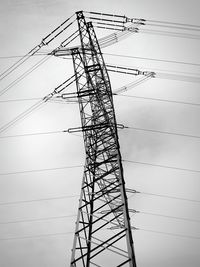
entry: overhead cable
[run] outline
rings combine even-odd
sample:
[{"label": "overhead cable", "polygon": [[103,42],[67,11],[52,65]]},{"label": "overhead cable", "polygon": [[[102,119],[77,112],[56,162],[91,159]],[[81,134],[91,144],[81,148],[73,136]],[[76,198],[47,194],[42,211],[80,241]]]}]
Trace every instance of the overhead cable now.
[{"label": "overhead cable", "polygon": [[[2,95],[15,85],[18,83],[30,74],[40,66],[44,63],[51,58],[51,57],[56,51],[60,49],[60,48],[64,43],[67,39],[65,40],[61,43],[61,46],[55,49],[49,53],[43,58],[27,70],[21,75],[13,81],[3,89],[0,92],[0,96]],[[68,44],[72,41],[74,40],[70,40],[67,44]],[[61,30],[61,32],[59,34],[63,32]]]},{"label": "overhead cable", "polygon": [[123,23],[132,22],[137,23],[141,22],[141,25],[145,25],[149,23],[159,24],[166,25],[173,27],[180,27],[186,29],[186,28],[192,30],[200,30],[200,25],[191,24],[174,22],[166,21],[156,20],[141,18],[129,17],[125,15],[115,14],[106,13],[89,11],[84,11],[84,13],[89,14],[96,15],[97,17],[95,18],[103,19],[107,17],[111,19],[112,20],[116,18],[122,19]]},{"label": "overhead cable", "polygon": [[[143,60],[152,61],[156,61],[160,62],[176,64],[187,65],[196,66],[200,66],[200,64],[196,63],[188,62],[178,61],[162,59],[145,57],[141,57],[129,55],[118,54],[112,53],[105,53],[104,51],[103,55],[110,56],[126,58],[131,58]],[[10,56],[0,56],[0,59],[19,58],[23,56],[18,55],[12,55]],[[37,53],[33,56],[39,56],[48,55],[46,54],[50,55],[51,53],[49,50],[48,52],[42,53]]]},{"label": "overhead cable", "polygon": [[[41,100],[44,98],[42,97],[34,97],[30,98],[24,98],[10,99],[0,100],[0,103],[19,102],[32,101]],[[54,99],[49,99],[49,102],[52,103],[59,103],[62,101],[57,101],[59,100],[52,98]],[[75,103],[74,99],[73,101],[71,101],[67,99],[64,100],[66,100],[65,103],[67,103],[72,104],[70,103]],[[78,101],[75,102],[78,103]]]},{"label": "overhead cable", "polygon": [[[164,102],[168,103],[177,104],[189,105],[199,107],[200,105],[200,103],[196,103],[183,101],[174,100],[158,98],[146,97],[142,96],[130,95],[125,95],[120,93],[116,93],[116,91],[117,90],[121,91],[120,88],[125,90],[122,91],[128,91],[128,85],[117,88],[113,94],[115,96],[132,98],[146,100],[151,101]],[[41,97],[39,98],[30,98],[14,99],[10,99],[0,100],[0,103],[19,102],[29,101],[33,101],[42,99]],[[65,101],[57,100],[53,98],[49,100],[49,103],[62,103],[67,104],[78,103],[78,101],[74,99],[73,101],[69,100],[70,99],[65,99]],[[133,84],[133,88],[136,84],[134,81],[134,83],[130,83]],[[125,88],[126,86],[127,88],[127,90]]]},{"label": "overhead cable", "polygon": [[65,199],[74,198],[80,195],[64,195],[62,196],[58,196],[42,198],[33,199],[25,200],[12,201],[6,202],[0,202],[0,206],[16,205],[28,203],[40,202],[44,201],[61,200]]},{"label": "overhead cable", "polygon": [[[156,74],[163,74],[172,75],[172,77],[166,77],[169,79],[174,79],[179,80],[176,78],[178,77],[179,79],[181,76],[181,80],[184,77],[194,79],[193,83],[194,82],[199,82],[200,77],[200,73],[196,72],[197,73],[191,72],[180,71],[174,70],[174,71],[170,69],[166,69],[151,67],[151,69],[146,67],[145,66],[145,71],[143,70],[139,70],[139,74],[137,75],[147,75],[151,73],[152,75],[152,76],[156,77]],[[113,63],[110,63],[106,62],[106,66],[108,66],[108,70],[110,64],[113,69],[109,71],[115,71],[114,70],[114,67],[117,71],[114,72],[116,72],[122,73],[125,74],[135,75],[135,73],[134,73],[137,69],[139,67],[134,66],[124,65],[120,65],[114,66]],[[126,69],[130,71],[125,71]],[[197,81],[194,80],[196,79]],[[178,76],[176,77],[174,76]]]},{"label": "overhead cable", "polygon": [[199,107],[200,105],[200,103],[196,103],[181,101],[174,100],[164,99],[158,98],[144,97],[142,96],[128,95],[119,94],[117,93],[112,94],[115,96],[126,97],[138,99],[142,99],[152,101],[164,102],[176,104],[181,104],[194,106]]},{"label": "overhead cable", "polygon": [[156,78],[165,79],[174,80],[183,81],[187,82],[200,83],[200,77],[198,76],[191,76],[181,75],[170,73],[158,72],[157,71],[155,76]]},{"label": "overhead cable", "polygon": [[181,171],[196,173],[200,173],[200,170],[190,169],[189,169],[178,167],[171,166],[165,165],[156,164],[148,162],[137,161],[129,160],[125,160],[127,159],[123,160],[122,161],[130,163],[144,165],[156,167],[161,168],[171,169]]},{"label": "overhead cable", "polygon": [[21,75],[17,78],[4,88],[0,91],[0,96],[1,96],[11,88],[22,80],[30,74],[40,66],[52,57],[48,56],[50,55],[47,55],[38,62],[31,67]]},{"label": "overhead cable", "polygon": [[74,234],[74,230],[73,232],[66,232],[54,233],[42,234],[36,235],[26,236],[16,237],[0,238],[0,241],[6,241],[17,240],[32,239],[38,238],[53,237],[64,236],[70,234]]},{"label": "overhead cable", "polygon": [[[24,56],[22,55],[12,55],[8,56],[0,56],[0,59],[6,59],[17,58],[21,58]],[[48,53],[43,54],[45,53],[40,53],[38,52],[35,54],[31,56],[42,56],[47,54]]]},{"label": "overhead cable", "polygon": [[4,132],[5,131],[9,128],[13,126],[20,121],[21,121],[31,114],[35,111],[42,107],[42,105],[46,104],[47,103],[42,100],[40,101],[39,101],[33,105],[17,116],[12,120],[4,125],[0,128],[0,133]]},{"label": "overhead cable", "polygon": [[[94,15],[94,16],[88,18],[95,23],[98,21],[104,21],[108,23],[113,23],[108,28],[105,24],[105,26],[97,26],[97,27],[105,29],[116,30],[121,30],[120,23],[122,23],[123,28],[122,26],[123,31],[131,31],[132,29],[136,32],[155,34],[171,36],[176,37],[187,38],[196,39],[200,39],[200,35],[191,34],[184,31],[190,31],[188,32],[195,31],[200,31],[200,26],[194,25],[177,23],[161,21],[151,20],[141,19],[135,18],[131,18],[124,15],[124,16],[120,15],[103,13],[95,12],[87,12],[86,10],[85,14],[86,13]],[[159,30],[161,28],[165,28],[169,30]],[[181,30],[178,32],[174,32],[174,30],[178,30],[176,29]],[[150,27],[150,29],[146,28],[147,27],[145,26]]]},{"label": "overhead cable", "polygon": [[168,215],[157,213],[149,212],[138,210],[134,210],[130,209],[129,211],[134,213],[135,214],[141,214],[153,216],[166,218],[171,219],[185,221],[197,223],[200,223],[200,220],[187,218],[175,216]]},{"label": "overhead cable", "polygon": [[[25,200],[12,201],[6,202],[0,202],[0,206],[15,205],[23,204],[28,203],[40,202],[45,201],[51,201],[65,199],[77,197],[80,195],[62,195],[60,196],[54,196],[50,197]],[[187,202],[200,203],[200,200],[184,198],[182,197],[175,197],[175,196],[159,194],[147,192],[135,190],[132,190],[133,195],[134,194],[145,195],[150,196],[170,199],[175,200],[185,201]],[[127,193],[131,193],[129,192],[131,191],[126,189]],[[132,197],[127,197],[130,198]]]},{"label": "overhead cable", "polygon": [[134,81],[118,88],[114,90],[113,95],[122,93],[127,91],[138,86],[143,83],[151,79],[152,77],[150,74],[149,76],[145,76],[141,78],[137,79]]},{"label": "overhead cable", "polygon": [[[29,236],[13,237],[4,238],[0,238],[0,241],[10,241],[19,240],[40,238],[51,237],[64,236],[70,234],[74,234],[74,231],[70,232],[68,232],[52,233],[36,235]],[[184,235],[173,233],[166,232],[162,231],[157,231],[149,229],[141,228],[137,228],[135,227],[131,230],[135,231],[139,231],[137,230],[148,232],[159,234],[162,234],[170,236],[178,237],[183,238],[187,238],[191,239],[200,240],[200,237],[194,236]]]},{"label": "overhead cable", "polygon": [[145,20],[145,23],[147,24],[150,23],[148,22],[153,23],[157,25],[163,25],[167,27],[172,27],[176,28],[178,27],[185,30],[189,30],[200,31],[200,25],[189,24],[183,23],[172,22],[166,21],[154,20],[149,19]]},{"label": "overhead cable", "polygon": [[59,130],[61,131],[56,131],[40,132],[32,133],[18,134],[14,135],[0,136],[0,139],[14,138],[17,137],[35,136],[42,135],[48,135],[53,134],[64,133],[64,131]]},{"label": "overhead cable", "polygon": [[[39,202],[46,201],[63,200],[65,199],[78,197],[80,195],[62,195],[60,196],[55,196],[43,198],[30,199],[24,200],[12,201],[4,202],[0,202],[0,206],[18,205],[21,204]],[[156,197],[181,201],[191,202],[196,203],[200,203],[200,200],[184,198],[182,197],[177,197],[169,195],[164,194],[159,194],[147,192],[135,190],[132,190],[133,195],[127,198],[130,198],[136,194],[143,195],[151,196],[152,197]],[[127,193],[131,193],[129,192],[131,191],[126,189]]]},{"label": "overhead cable", "polygon": [[[71,26],[73,22],[69,23],[66,27],[65,25],[74,15],[74,14],[68,18],[56,28],[50,33],[45,37],[42,39],[41,43],[28,52],[27,54],[22,57],[16,62],[2,73],[0,75],[0,80],[4,79],[6,77],[21,65],[26,61],[32,56],[38,52],[43,46],[47,45],[70,26]],[[65,27],[62,29],[63,25]]]},{"label": "overhead cable", "polygon": [[[178,74],[174,73],[170,73],[166,71],[162,70],[160,71],[162,72],[147,71],[143,71],[136,69],[132,67],[115,65],[106,64],[108,71],[116,72],[124,74],[133,75],[135,76],[140,75],[144,75],[145,77],[154,78],[167,79],[172,80],[176,80],[190,82],[200,83],[200,77],[198,76],[193,76]],[[128,86],[127,84],[127,88],[128,90]]]},{"label": "overhead cable", "polygon": [[15,99],[10,99],[0,100],[0,103],[17,102],[31,101],[40,100],[43,98],[39,97],[41,98],[29,98]]},{"label": "overhead cable", "polygon": [[56,134],[63,133],[67,133],[77,136],[81,137],[81,135],[77,135],[72,133],[65,130],[59,130],[55,131],[51,131],[43,132],[27,133],[22,134],[8,135],[0,136],[0,139],[14,138],[21,137],[28,137],[32,136],[47,135]]},{"label": "overhead cable", "polygon": [[61,84],[54,89],[54,91],[47,95],[42,99],[33,105],[17,116],[12,120],[0,128],[0,133],[4,132],[6,130],[14,125],[20,121],[24,119],[38,109],[41,108],[42,104],[44,106],[53,96],[60,93],[72,84],[75,80],[75,75],[72,75],[71,77],[66,80]]},{"label": "overhead cable", "polygon": [[178,26],[171,24],[171,25],[167,23],[164,24],[163,22],[163,24],[158,22],[156,23],[151,23],[146,21],[145,24],[146,25],[155,27],[164,28],[175,29],[186,31],[186,30],[193,31],[198,31],[199,33],[200,29],[200,28],[197,28],[193,27],[193,28],[182,26]]},{"label": "overhead cable", "polygon": [[189,34],[185,33],[169,31],[166,31],[162,30],[164,31],[158,30],[148,29],[144,28],[146,29],[142,29],[138,32],[142,33],[149,34],[168,36],[173,37],[184,38],[195,39],[199,40],[200,39],[200,35]]},{"label": "overhead cable", "polygon": [[0,225],[7,225],[11,224],[24,223],[36,222],[45,221],[53,220],[64,219],[72,217],[76,217],[76,215],[65,215],[61,216],[54,216],[48,217],[38,218],[26,219],[18,220],[14,220],[2,222],[0,222]]},{"label": "overhead cable", "polygon": [[[7,225],[11,224],[36,222],[47,221],[62,219],[64,219],[72,217],[76,217],[76,215],[64,215],[60,216],[54,216],[38,218],[23,219],[6,221],[0,221],[0,225]],[[192,222],[196,223],[200,223],[200,220],[191,219],[187,218],[180,217],[167,215],[156,213],[149,212],[137,210],[134,210],[130,209],[129,212],[133,212],[135,214],[141,214],[153,216],[161,217],[169,219],[173,219],[178,220]]]},{"label": "overhead cable", "polygon": [[33,173],[38,172],[43,172],[50,171],[61,170],[65,169],[80,168],[84,166],[82,165],[72,165],[70,166],[66,166],[58,167],[48,168],[38,169],[28,170],[18,171],[10,172],[0,173],[0,176],[14,175],[19,174]]},{"label": "overhead cable", "polygon": [[174,200],[178,200],[185,201],[189,202],[200,203],[200,200],[190,199],[181,197],[177,197],[169,195],[158,194],[154,193],[147,192],[141,191],[137,191],[137,190],[133,193],[139,194],[151,196],[155,197],[166,198]]},{"label": "overhead cable", "polygon": [[182,133],[178,133],[166,131],[155,130],[151,129],[144,128],[134,127],[125,126],[126,129],[130,129],[138,131],[142,131],[155,133],[162,134],[171,135],[185,137],[194,138],[199,139],[200,137],[200,136],[196,135],[191,135]]},{"label": "overhead cable", "polygon": [[55,49],[50,53],[45,56],[45,57],[40,60],[35,64],[27,70],[21,75],[13,81],[3,89],[0,92],[0,96],[1,96],[11,88],[22,80],[30,74],[40,66],[45,63],[45,62],[51,58],[51,55],[55,53],[56,49]]},{"label": "overhead cable", "polygon": [[185,62],[181,61],[177,61],[162,59],[150,58],[144,57],[140,57],[128,55],[117,54],[111,53],[102,53],[105,55],[118,57],[127,58],[131,58],[144,60],[155,61],[168,63],[179,64],[185,65],[200,66],[200,64],[196,63]]},{"label": "overhead cable", "polygon": [[4,72],[0,74],[0,81],[4,79],[6,77],[21,65],[26,61],[33,55],[40,50],[40,48],[44,45],[42,44],[39,45],[32,49],[29,53],[22,57],[10,67],[4,71]]},{"label": "overhead cable", "polygon": [[191,239],[200,240],[200,237],[196,236],[185,235],[181,234],[168,232],[162,231],[158,231],[149,229],[141,228],[133,228],[133,230],[138,230],[146,232],[154,233],[164,235],[176,237],[183,238]]}]

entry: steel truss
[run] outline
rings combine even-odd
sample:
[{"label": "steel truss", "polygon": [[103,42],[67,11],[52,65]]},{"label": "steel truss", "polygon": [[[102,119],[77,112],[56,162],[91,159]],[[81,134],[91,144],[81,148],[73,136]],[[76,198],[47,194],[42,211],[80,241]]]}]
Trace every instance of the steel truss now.
[{"label": "steel truss", "polygon": [[105,267],[118,266],[116,267],[125,266],[136,267],[136,263],[135,259],[128,207],[119,142],[110,81],[95,33],[91,22],[87,23],[82,12],[76,12],[81,44],[81,48],[74,48],[71,50],[76,78],[77,93],[78,97],[82,127],[86,155],[86,159],[79,203],[79,207],[72,253],[71,266],[76,267],[82,266],[87,267],[92,266]]}]

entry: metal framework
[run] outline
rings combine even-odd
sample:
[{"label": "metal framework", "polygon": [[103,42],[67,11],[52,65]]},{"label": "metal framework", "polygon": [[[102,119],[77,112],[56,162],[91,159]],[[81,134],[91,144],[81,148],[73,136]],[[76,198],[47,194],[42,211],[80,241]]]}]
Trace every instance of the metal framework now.
[{"label": "metal framework", "polygon": [[86,22],[85,18],[82,11],[76,13],[81,43],[81,47],[71,49],[76,79],[77,92],[82,126],[80,129],[83,133],[86,156],[81,192],[73,246],[71,262],[71,267],[77,267],[81,266],[85,267],[94,266],[102,267],[123,266],[136,267],[136,262],[134,252],[132,235],[128,208],[120,149],[117,130],[117,126],[115,115],[111,87],[109,78],[96,36],[91,22]]}]

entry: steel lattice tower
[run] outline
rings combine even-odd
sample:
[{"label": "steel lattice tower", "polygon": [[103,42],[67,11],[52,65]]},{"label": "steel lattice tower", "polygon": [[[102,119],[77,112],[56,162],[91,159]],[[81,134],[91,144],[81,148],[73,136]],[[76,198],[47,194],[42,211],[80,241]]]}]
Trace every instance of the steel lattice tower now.
[{"label": "steel lattice tower", "polygon": [[87,23],[82,11],[76,13],[81,43],[81,47],[71,49],[76,80],[77,92],[82,126],[80,130],[83,132],[86,156],[81,192],[72,253],[71,266],[75,267],[84,266],[82,267],[96,266],[100,267],[123,266],[136,267],[132,236],[123,171],[118,135],[111,88],[110,81],[99,45],[91,22]]}]

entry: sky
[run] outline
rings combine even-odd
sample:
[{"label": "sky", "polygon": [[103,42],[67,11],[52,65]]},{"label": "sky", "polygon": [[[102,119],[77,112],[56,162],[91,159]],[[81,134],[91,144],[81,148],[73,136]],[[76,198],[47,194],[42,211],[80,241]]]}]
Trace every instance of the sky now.
[{"label": "sky", "polygon": [[[61,102],[50,102],[45,105],[20,122],[0,134],[0,140],[0,266],[5,267],[60,267],[69,266],[74,231],[85,158],[83,140],[79,134],[58,133],[42,135],[1,138],[1,136],[6,136],[64,130],[80,126],[80,119],[78,105]],[[136,161],[140,164],[123,161],[125,179],[127,188],[138,190],[141,194],[128,194],[130,208],[141,212],[131,216],[131,225],[140,229],[133,232],[135,253],[138,267],[169,267],[196,267],[200,266],[199,246],[200,242],[200,199],[199,195],[200,179],[199,173],[200,167],[200,139],[192,137],[165,134],[131,129],[119,130],[121,151],[123,160]],[[54,1],[34,0],[30,1],[10,0],[0,4],[0,36],[1,42],[0,63],[0,74],[18,59],[40,43],[43,38],[75,12],[80,10],[101,12],[151,20],[200,25],[199,10],[199,1],[164,0],[84,1]],[[118,96],[114,96],[114,102],[117,122],[125,126],[190,135],[200,136],[199,117],[199,106],[175,103],[169,101],[200,103],[199,83],[169,79],[153,78]],[[194,38],[173,37],[155,34],[139,33],[130,36],[111,46],[101,49],[106,63],[171,74],[200,78],[199,40]],[[53,91],[55,87],[74,74],[71,59],[50,57],[51,58],[24,79],[12,87],[0,96],[0,128],[38,101],[33,100],[21,101],[5,101],[17,99],[41,98]],[[0,92],[9,85],[43,56],[35,56],[16,71],[1,81]],[[128,75],[111,73],[110,78],[113,91],[131,82],[136,78]],[[66,31],[54,44],[43,48],[48,52],[58,45],[62,39],[71,33]],[[77,167],[36,172],[16,173],[23,171],[64,167],[78,166]],[[96,29],[98,38],[111,34],[112,31]],[[162,59],[193,64],[184,64],[143,59],[140,58]],[[175,167],[176,169],[158,167],[141,163]],[[158,194],[175,197],[180,199],[154,196]],[[40,220],[40,218],[63,217],[55,219]],[[168,100],[169,102],[155,101],[154,98]],[[22,201],[48,199],[50,200],[26,202]],[[73,84],[70,89],[73,93],[76,89]],[[185,201],[180,198],[188,199],[197,201]],[[9,202],[16,202],[8,205],[1,205]],[[129,57],[115,56],[124,55]],[[185,218],[190,220],[179,220]]]}]

